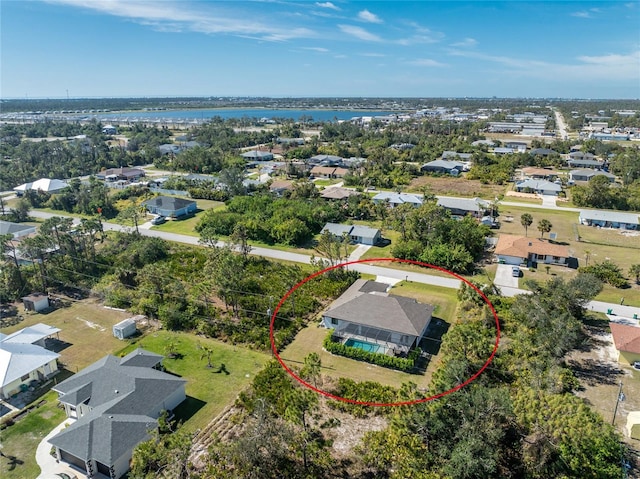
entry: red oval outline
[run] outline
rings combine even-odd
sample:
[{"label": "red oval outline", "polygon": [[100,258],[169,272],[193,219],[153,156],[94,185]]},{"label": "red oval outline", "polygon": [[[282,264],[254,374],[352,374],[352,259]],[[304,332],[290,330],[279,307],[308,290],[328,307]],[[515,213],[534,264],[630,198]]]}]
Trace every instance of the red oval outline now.
[{"label": "red oval outline", "polygon": [[[270,324],[270,339],[272,351],[277,360],[287,373],[304,386],[324,396],[343,402],[360,405],[378,407],[405,406],[426,402],[446,396],[461,389],[479,377],[492,361],[498,349],[501,333],[498,315],[492,303],[480,289],[464,278],[453,272],[435,265],[407,259],[389,258],[371,258],[351,261],[328,267],[318,272],[311,274],[295,285],[280,299],[272,314]],[[380,403],[354,400],[335,395],[314,386],[305,381],[294,373],[284,362],[280,356],[275,345],[274,330],[274,323],[278,312],[280,308],[293,292],[307,282],[331,270],[352,264],[365,263],[371,262],[402,262],[438,270],[446,273],[464,282],[475,290],[483,299],[490,309],[496,321],[496,338],[494,347],[488,359],[478,371],[463,383],[444,392],[422,399],[389,403]]]}]

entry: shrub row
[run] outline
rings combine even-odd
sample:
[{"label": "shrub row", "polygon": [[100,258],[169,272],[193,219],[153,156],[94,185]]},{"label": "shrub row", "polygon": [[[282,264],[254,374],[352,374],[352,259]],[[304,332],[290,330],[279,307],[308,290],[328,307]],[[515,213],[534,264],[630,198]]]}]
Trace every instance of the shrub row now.
[{"label": "shrub row", "polygon": [[414,360],[389,356],[382,354],[365,351],[359,348],[347,346],[341,343],[332,341],[333,331],[330,331],[323,343],[324,348],[329,352],[349,358],[367,362],[391,369],[395,369],[406,372],[410,372],[414,367]]}]

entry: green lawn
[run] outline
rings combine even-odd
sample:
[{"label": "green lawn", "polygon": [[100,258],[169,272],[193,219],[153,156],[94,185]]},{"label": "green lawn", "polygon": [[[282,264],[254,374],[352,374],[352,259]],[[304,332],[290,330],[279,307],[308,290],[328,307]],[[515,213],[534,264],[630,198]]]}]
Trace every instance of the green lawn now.
[{"label": "green lawn", "polygon": [[25,313],[23,307],[19,305],[19,310],[23,314],[24,320],[14,325],[0,329],[2,333],[7,334],[38,323],[43,323],[60,329],[59,338],[63,343],[63,349],[58,352],[61,356],[59,360],[70,370],[75,372],[91,364],[107,354],[120,349],[127,343],[115,338],[112,333],[112,326],[131,315],[131,314],[105,308],[94,301],[72,301],[69,307],[61,308],[47,314],[33,313]]},{"label": "green lawn", "polygon": [[[318,353],[321,358],[323,369],[323,374],[332,377],[344,377],[359,381],[374,381],[395,387],[399,387],[407,381],[415,382],[419,388],[426,388],[437,365],[437,357],[433,359],[428,366],[425,374],[419,375],[409,374],[331,354],[322,349],[322,343],[327,334],[328,330],[314,323],[300,331],[292,343],[279,353],[284,362],[291,367],[300,367],[307,355],[312,352]],[[454,321],[457,304],[456,290],[410,282],[402,282],[392,288],[391,293],[412,298],[436,306],[433,319],[441,319],[450,324]]]},{"label": "green lawn", "polygon": [[208,200],[200,200],[196,200],[198,208],[197,212],[195,214],[184,219],[172,219],[161,225],[151,227],[155,229],[172,233],[197,237],[200,235],[195,231],[195,227],[198,223],[205,212],[210,209],[219,209],[225,206],[223,202]]},{"label": "green lawn", "polygon": [[[180,376],[187,381],[186,389],[187,401],[177,408],[176,414],[186,420],[185,427],[191,432],[204,427],[228,405],[234,401],[239,392],[249,385],[255,375],[270,358],[269,354],[198,336],[193,333],[157,331],[126,347],[119,354],[125,354],[139,347],[164,355],[168,338],[174,337],[178,343],[177,352],[182,355],[179,359],[164,358],[163,363],[167,371]],[[198,345],[212,349],[211,358],[212,368],[207,368],[207,361]],[[224,363],[226,372],[220,372],[219,368]]]},{"label": "green lawn", "polygon": [[423,284],[409,281],[401,281],[392,288],[390,293],[400,296],[410,297],[420,302],[431,304],[436,307],[434,311],[433,316],[443,320],[451,324],[454,320],[457,307],[457,290],[443,287]]},{"label": "green lawn", "polygon": [[322,374],[334,378],[343,377],[358,381],[375,381],[381,384],[399,387],[404,383],[411,381],[417,384],[419,388],[426,388],[431,377],[432,372],[428,370],[426,375],[417,375],[405,373],[331,354],[322,349],[322,343],[328,332],[328,330],[313,323],[300,331],[295,338],[280,354],[282,360],[291,368],[300,368],[306,356],[312,352],[316,352],[320,356],[322,364]]},{"label": "green lawn", "polygon": [[42,438],[66,418],[64,410],[57,407],[57,393],[50,391],[38,401],[45,401],[42,405],[33,409],[23,418],[0,432],[0,444],[2,444],[2,452],[4,457],[0,457],[0,476],[6,479],[25,479],[37,477],[41,471],[35,460],[35,451]]}]

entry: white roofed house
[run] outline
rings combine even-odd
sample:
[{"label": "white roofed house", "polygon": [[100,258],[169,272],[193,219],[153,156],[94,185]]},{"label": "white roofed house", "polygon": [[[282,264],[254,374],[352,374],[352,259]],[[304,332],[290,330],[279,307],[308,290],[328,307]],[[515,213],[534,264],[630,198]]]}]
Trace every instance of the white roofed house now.
[{"label": "white roofed house", "polygon": [[46,192],[47,193],[55,193],[59,192],[68,187],[68,185],[65,181],[56,179],[42,178],[33,182],[25,183],[14,188],[13,189],[18,196],[22,196],[25,192],[30,190]]},{"label": "white roofed house", "polygon": [[527,179],[516,184],[515,187],[516,191],[521,192],[531,192],[544,195],[556,195],[562,191],[562,186],[559,184],[547,181],[548,180]]},{"label": "white roofed house", "polygon": [[640,229],[640,215],[637,213],[626,213],[615,211],[589,210],[581,210],[579,216],[579,222],[584,225],[591,226],[609,228],[616,228],[630,230],[636,230]]},{"label": "white roofed house", "polygon": [[337,238],[341,238],[345,235],[349,237],[350,242],[366,245],[376,245],[381,239],[381,234],[379,229],[361,225],[350,225],[331,223],[327,223],[321,231],[321,233],[328,232]]},{"label": "white roofed house", "polygon": [[8,335],[0,333],[0,397],[7,399],[30,386],[32,381],[43,381],[58,372],[57,360],[60,355],[45,348],[46,339],[56,335],[60,329],[39,323]]},{"label": "white roofed house", "polygon": [[372,200],[375,204],[382,203],[388,203],[390,207],[394,207],[398,205],[407,203],[411,204],[416,207],[421,206],[423,202],[423,198],[417,195],[404,193],[384,192],[380,192],[373,197]]}]

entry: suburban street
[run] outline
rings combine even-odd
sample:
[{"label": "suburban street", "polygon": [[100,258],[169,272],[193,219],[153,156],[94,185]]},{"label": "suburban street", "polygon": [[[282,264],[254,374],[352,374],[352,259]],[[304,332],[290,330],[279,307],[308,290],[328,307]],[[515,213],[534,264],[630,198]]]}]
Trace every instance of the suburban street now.
[{"label": "suburban street", "polygon": [[[387,267],[377,266],[365,263],[348,265],[352,269],[362,273],[398,280],[405,280],[425,284],[456,289],[460,287],[460,280],[453,278],[446,278],[425,273],[411,272]],[[592,301],[587,306],[590,310],[607,314],[611,310],[610,317],[616,317],[627,318],[640,317],[640,308],[596,301]],[[250,254],[273,259],[306,264],[310,263],[311,256],[297,253],[261,247],[252,247]],[[150,229],[150,222],[139,226],[140,235],[155,237],[169,241],[193,245],[199,245],[198,237],[166,232]],[[502,294],[507,297],[511,297],[521,294],[531,294],[528,290],[520,289],[514,286],[513,280],[504,280],[504,285],[498,284]],[[129,231],[133,228],[114,223],[103,222],[104,231]],[[34,210],[30,211],[30,215],[37,218],[49,218],[55,216],[61,216],[72,217],[68,215],[56,214]],[[75,218],[73,223],[79,223],[79,219]],[[224,246],[224,242],[219,242],[219,246]],[[526,205],[530,206],[541,206],[539,205]],[[509,265],[509,274],[511,270]]]}]

